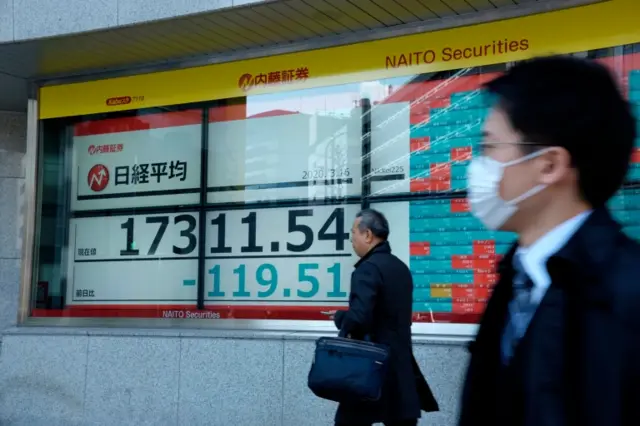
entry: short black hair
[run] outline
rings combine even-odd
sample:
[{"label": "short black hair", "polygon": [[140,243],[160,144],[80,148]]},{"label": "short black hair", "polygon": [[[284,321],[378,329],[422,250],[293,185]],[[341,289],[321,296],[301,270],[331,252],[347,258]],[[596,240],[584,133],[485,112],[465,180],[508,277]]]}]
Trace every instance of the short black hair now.
[{"label": "short black hair", "polygon": [[579,190],[582,198],[595,208],[604,206],[621,186],[627,173],[636,133],[636,124],[629,104],[623,96],[614,78],[605,66],[593,61],[566,56],[553,56],[533,59],[516,64],[504,74],[485,85],[488,92],[496,96],[499,107],[504,110],[514,128],[523,134],[525,141],[546,146],[555,146],[565,148],[571,156],[572,166],[577,169]]},{"label": "short black hair", "polygon": [[383,240],[387,240],[389,233],[390,233],[388,221],[382,213],[373,209],[365,209],[357,213],[356,217],[361,219],[358,227],[360,231],[370,229],[373,235]]}]

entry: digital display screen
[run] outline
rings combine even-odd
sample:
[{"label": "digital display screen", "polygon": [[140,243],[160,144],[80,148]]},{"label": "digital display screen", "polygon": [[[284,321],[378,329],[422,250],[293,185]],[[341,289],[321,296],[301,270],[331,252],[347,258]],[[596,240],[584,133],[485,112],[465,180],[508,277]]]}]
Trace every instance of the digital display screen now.
[{"label": "digital display screen", "polygon": [[[481,88],[483,84],[499,75],[494,69],[450,71],[445,78],[430,78],[420,75],[356,84],[246,98],[245,103],[79,122],[73,128],[69,207],[71,216],[65,226],[67,240],[62,286],[44,278],[49,294],[62,287],[64,302],[60,315],[109,317],[218,318],[326,320],[325,311],[347,307],[351,274],[357,259],[350,242],[350,227],[364,200],[386,215],[391,227],[390,242],[393,252],[410,267],[414,282],[413,307],[415,322],[478,323],[497,280],[496,265],[516,240],[513,234],[486,230],[470,213],[466,197],[466,169],[472,157],[479,154],[483,123],[494,102]],[[634,150],[626,186],[610,203],[610,209],[630,237],[640,239],[640,150],[640,142]],[[597,58],[617,72],[636,115],[640,117],[640,64],[636,54]],[[198,289],[204,288],[204,310],[197,310]],[[52,311],[35,309],[35,315],[57,315]]]}]

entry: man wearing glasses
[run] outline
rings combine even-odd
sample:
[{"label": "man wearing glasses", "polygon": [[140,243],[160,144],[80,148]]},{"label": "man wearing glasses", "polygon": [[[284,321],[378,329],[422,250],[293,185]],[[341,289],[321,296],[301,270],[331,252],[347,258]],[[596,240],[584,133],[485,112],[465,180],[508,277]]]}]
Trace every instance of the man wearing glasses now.
[{"label": "man wearing glasses", "polygon": [[640,245],[626,237],[607,211],[606,203],[622,185],[630,160],[637,127],[629,107],[608,71],[598,63],[566,57],[540,58],[517,65],[485,87],[498,100],[486,123],[482,155],[474,159],[468,169],[468,196],[472,211],[486,227],[518,233],[518,241],[499,265],[500,279],[489,302],[474,343],[470,346],[471,356],[463,391],[459,426],[493,425],[500,426],[640,426]]}]

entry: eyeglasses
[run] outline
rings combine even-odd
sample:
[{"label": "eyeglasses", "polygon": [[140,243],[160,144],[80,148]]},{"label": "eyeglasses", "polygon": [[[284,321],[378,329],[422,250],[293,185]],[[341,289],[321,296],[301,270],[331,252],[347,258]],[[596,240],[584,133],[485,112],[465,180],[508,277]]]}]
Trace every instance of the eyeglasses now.
[{"label": "eyeglasses", "polygon": [[478,145],[481,151],[484,151],[488,149],[492,148],[497,145],[500,146],[508,145],[517,146],[546,147],[549,147],[549,145],[541,143],[529,142],[500,142],[488,141],[486,142],[482,142]]}]

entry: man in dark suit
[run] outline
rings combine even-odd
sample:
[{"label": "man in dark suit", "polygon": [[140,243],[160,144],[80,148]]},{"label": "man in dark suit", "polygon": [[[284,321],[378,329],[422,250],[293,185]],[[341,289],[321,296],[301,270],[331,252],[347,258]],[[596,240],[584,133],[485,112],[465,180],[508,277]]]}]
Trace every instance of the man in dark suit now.
[{"label": "man in dark suit", "polygon": [[335,324],[342,333],[356,339],[362,339],[369,335],[372,341],[385,344],[390,347],[389,369],[380,400],[376,403],[340,404],[336,416],[336,426],[368,426],[382,421],[386,426],[415,426],[422,410],[429,412],[438,410],[438,406],[413,356],[411,334],[413,281],[408,267],[392,253],[388,242],[389,226],[385,217],[379,212],[370,209],[361,211],[356,218],[351,231],[352,242],[355,253],[360,257],[352,274],[348,311],[338,311],[335,315]]},{"label": "man in dark suit", "polygon": [[607,69],[595,62],[566,57],[552,57],[520,63],[486,86],[497,102],[486,122],[482,156],[475,158],[469,168],[469,200],[473,213],[488,227],[518,233],[518,242],[499,264],[499,280],[487,307],[474,343],[470,346],[471,356],[463,391],[459,426],[493,425],[505,426],[640,426],[640,246],[626,236],[607,210],[606,203],[623,184],[636,135],[636,124],[629,107]]}]

